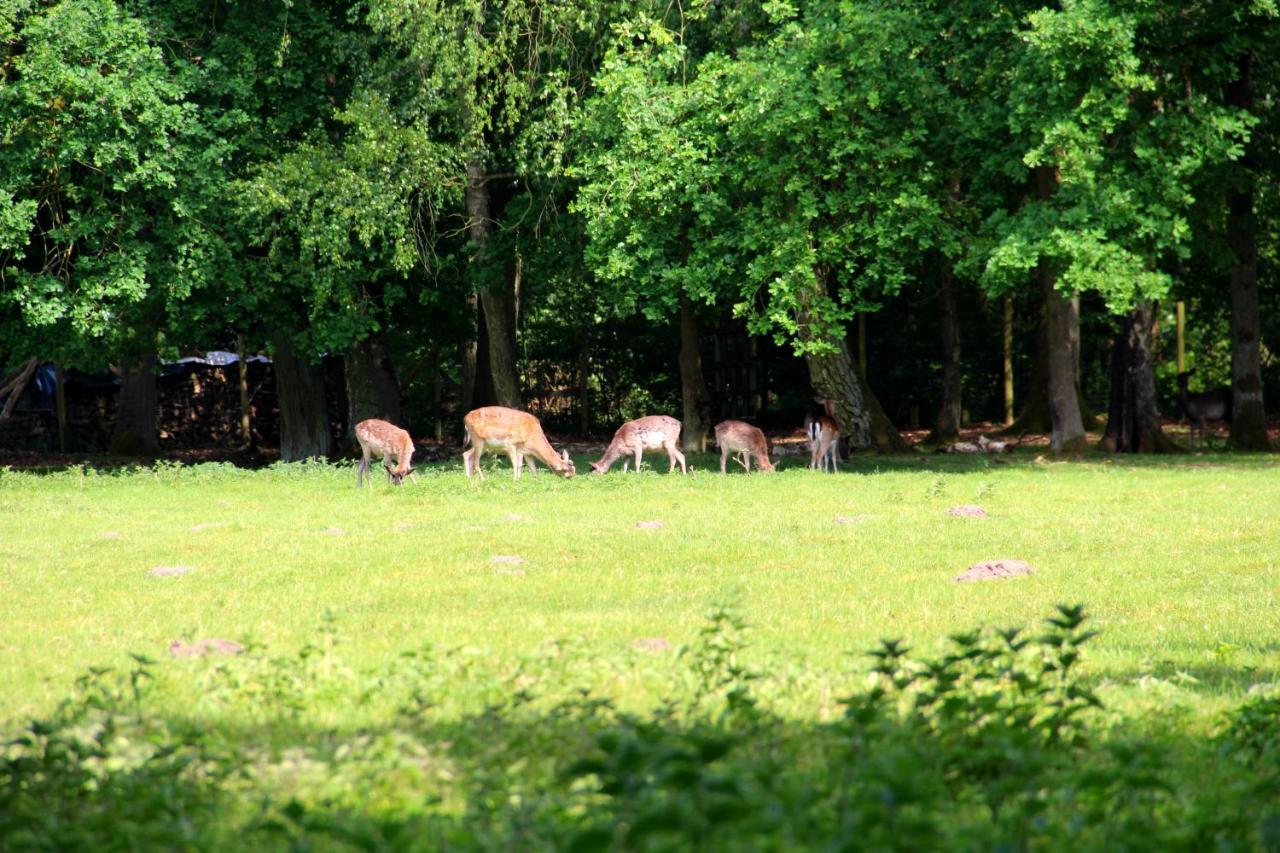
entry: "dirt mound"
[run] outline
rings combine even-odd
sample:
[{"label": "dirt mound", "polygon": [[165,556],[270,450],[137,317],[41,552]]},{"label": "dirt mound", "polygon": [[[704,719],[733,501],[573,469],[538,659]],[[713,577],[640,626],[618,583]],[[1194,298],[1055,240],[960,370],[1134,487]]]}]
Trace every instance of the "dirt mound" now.
[{"label": "dirt mound", "polygon": [[998,579],[1005,579],[1025,575],[1034,574],[1034,568],[1024,561],[1011,559],[1000,559],[1002,560],[987,561],[973,564],[962,574],[953,579],[957,582],[965,582]]},{"label": "dirt mound", "polygon": [[973,517],[978,518],[987,517],[987,513],[982,507],[975,505],[959,505],[951,508],[947,510],[947,515],[959,517]]},{"label": "dirt mound", "polygon": [[636,528],[643,529],[659,529],[663,527],[663,523],[660,521],[641,521],[636,523]]},{"label": "dirt mound", "polygon": [[658,652],[668,650],[672,648],[671,642],[665,638],[661,637],[645,637],[636,639],[630,643],[631,647],[640,651],[651,652]]},{"label": "dirt mound", "polygon": [[219,654],[239,654],[244,650],[242,645],[232,640],[217,638],[210,638],[196,641],[188,644],[178,640],[171,642],[169,649],[171,656],[182,658],[203,656],[210,653]]}]

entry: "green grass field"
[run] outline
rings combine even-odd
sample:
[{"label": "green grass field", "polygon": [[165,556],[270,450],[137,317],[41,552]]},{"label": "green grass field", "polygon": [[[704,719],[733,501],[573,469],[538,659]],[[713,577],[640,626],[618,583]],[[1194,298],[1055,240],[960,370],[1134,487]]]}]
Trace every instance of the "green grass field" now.
[{"label": "green grass field", "polygon": [[[705,707],[706,695],[746,685],[791,754],[805,754],[848,714],[846,698],[872,683],[870,651],[881,638],[901,638],[923,657],[941,654],[950,635],[983,625],[1039,627],[1058,603],[1083,603],[1096,636],[1073,672],[1104,706],[1081,714],[1094,745],[1131,737],[1187,760],[1170,765],[1170,779],[1235,777],[1212,757],[1225,720],[1276,681],[1280,655],[1280,460],[1269,456],[1051,462],[1027,454],[1004,460],[933,456],[856,459],[837,477],[808,473],[793,459],[778,475],[719,475],[711,456],[694,459],[695,473],[511,478],[507,462],[492,460],[486,481],[468,484],[458,463],[421,468],[417,484],[356,489],[354,466],[295,465],[250,472],[217,465],[0,474],[0,716],[11,734],[35,718],[71,731],[89,713],[130,720],[133,740],[183,749],[215,750],[230,776],[203,770],[189,795],[183,815],[122,817],[117,799],[101,800],[103,828],[127,823],[138,844],[210,846],[248,830],[266,847],[320,838],[323,846],[368,846],[348,836],[358,824],[381,847],[399,847],[388,825],[440,844],[508,847],[520,826],[530,847],[678,847],[707,841],[677,821],[645,837],[605,785],[591,794],[555,786],[586,741],[622,720],[648,720],[662,731],[707,728],[741,733],[727,706]],[[999,809],[979,820],[967,798],[948,793],[931,837],[898,825],[900,842],[992,843],[1008,838]],[[103,842],[79,810],[87,836],[63,836],[29,783],[4,829],[25,840]],[[1280,832],[1280,813],[1242,793],[1240,838],[1247,848]],[[1034,576],[978,583],[952,582],[970,563],[995,558],[1026,559]],[[231,638],[249,647],[242,656],[173,659],[170,642]],[[804,835],[769,836],[757,828],[720,836],[724,846],[807,847],[817,843]],[[412,743],[378,747],[398,757],[390,774],[371,772],[391,759],[365,754],[374,733]],[[722,604],[745,628],[706,633],[708,612]],[[132,773],[161,758],[153,751],[115,765]],[[1186,821],[1167,804],[1133,819]],[[946,515],[957,504],[980,504],[986,519]],[[14,753],[37,748],[11,746],[8,783],[24,777]],[[1114,846],[1118,835],[1077,837],[1080,846]],[[502,769],[468,776],[456,767],[492,761]],[[589,707],[591,721],[561,732],[562,722]],[[188,573],[157,578],[151,569],[176,565]],[[441,758],[442,744],[474,744]],[[311,825],[289,808],[330,821]],[[707,683],[706,667],[728,675]],[[741,680],[739,664],[760,676]]]}]

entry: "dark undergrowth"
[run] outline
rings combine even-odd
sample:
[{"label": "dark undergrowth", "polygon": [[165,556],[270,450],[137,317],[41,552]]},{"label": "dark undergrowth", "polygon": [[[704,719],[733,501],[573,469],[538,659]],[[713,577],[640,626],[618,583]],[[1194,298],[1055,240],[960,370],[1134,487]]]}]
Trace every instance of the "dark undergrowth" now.
[{"label": "dark undergrowth", "polygon": [[[1062,607],[1040,631],[982,629],[954,637],[942,655],[925,659],[888,640],[873,652],[873,672],[853,677],[839,713],[822,722],[775,710],[745,656],[744,627],[731,609],[716,608],[695,642],[681,651],[666,700],[644,713],[630,713],[571,685],[573,677],[551,658],[530,661],[502,683],[482,683],[463,651],[413,652],[377,672],[348,671],[327,641],[284,658],[254,650],[240,657],[199,662],[183,676],[197,679],[201,700],[186,714],[174,713],[159,697],[162,665],[140,656],[128,671],[91,670],[55,714],[12,731],[0,755],[0,847],[7,849],[500,849],[504,850],[1083,849],[1280,850],[1280,693],[1254,692],[1209,735],[1194,735],[1153,720],[1126,719],[1103,709],[1079,673],[1081,650],[1090,636],[1082,609]],[[390,709],[378,723],[353,727],[318,723],[317,708],[360,709],[371,704]]]}]

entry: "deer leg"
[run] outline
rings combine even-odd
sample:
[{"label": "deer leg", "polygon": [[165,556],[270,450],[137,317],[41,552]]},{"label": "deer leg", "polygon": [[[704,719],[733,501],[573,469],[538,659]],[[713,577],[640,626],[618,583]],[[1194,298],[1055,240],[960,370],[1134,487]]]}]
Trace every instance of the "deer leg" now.
[{"label": "deer leg", "polygon": [[469,478],[473,472],[479,474],[482,479],[485,478],[480,463],[484,448],[483,443],[474,442],[471,450],[464,454],[465,461],[469,452],[470,456],[468,474]]},{"label": "deer leg", "polygon": [[744,450],[741,453],[740,465],[741,463],[748,475],[750,471],[750,454]]},{"label": "deer leg", "polygon": [[636,473],[641,474],[641,466],[643,450],[643,445],[637,445],[634,453]]},{"label": "deer leg", "polygon": [[365,455],[358,463],[357,470],[358,488],[362,488],[363,484],[363,476],[368,467],[369,460],[369,456]]},{"label": "deer leg", "polygon": [[524,458],[522,454],[508,444],[507,448],[507,452],[513,466],[515,480],[519,480],[524,464]]},{"label": "deer leg", "polygon": [[722,474],[727,474],[726,468],[726,464],[729,453],[730,452],[727,447],[722,447],[721,452],[721,456],[720,469]]},{"label": "deer leg", "polygon": [[686,461],[684,456],[675,445],[674,441],[668,440],[664,445],[668,455],[670,464],[669,473],[673,473],[677,460],[682,470],[682,474],[687,474]]}]

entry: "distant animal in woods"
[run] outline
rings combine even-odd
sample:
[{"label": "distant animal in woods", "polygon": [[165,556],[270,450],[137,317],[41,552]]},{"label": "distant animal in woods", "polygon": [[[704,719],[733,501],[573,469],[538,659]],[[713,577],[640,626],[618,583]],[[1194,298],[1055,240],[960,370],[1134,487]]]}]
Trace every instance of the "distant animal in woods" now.
[{"label": "distant animal in woods", "polygon": [[1204,392],[1188,392],[1188,380],[1195,370],[1182,372],[1177,375],[1179,390],[1178,400],[1180,409],[1189,422],[1193,441],[1198,428],[1201,440],[1203,440],[1207,422],[1213,420],[1223,420],[1230,424],[1232,415],[1232,388],[1220,387]]},{"label": "distant animal in woods", "polygon": [[[370,462],[375,455],[382,457],[388,480],[394,485],[401,485],[406,475],[416,481],[411,464],[415,446],[408,432],[384,420],[368,419],[357,424],[354,431],[362,451],[362,457],[357,467],[358,487],[362,487],[364,476],[370,473]],[[394,469],[390,463],[394,457],[396,464]]]},{"label": "distant animal in woods", "polygon": [[727,459],[731,453],[741,454],[737,461],[749,472],[751,458],[755,458],[759,467],[766,472],[773,472],[775,468],[768,458],[768,444],[762,431],[756,427],[741,421],[728,420],[716,425],[714,429],[716,442],[721,452],[720,473],[727,473],[726,468]]},{"label": "distant animal in woods", "polygon": [[601,460],[589,463],[594,473],[605,473],[619,457],[632,457],[638,474],[643,451],[662,449],[666,451],[670,464],[669,473],[679,464],[683,474],[687,473],[685,456],[678,448],[681,426],[680,420],[664,415],[643,417],[624,423],[615,433]]},{"label": "distant animal in woods", "polygon": [[513,465],[515,479],[519,479],[527,455],[536,457],[562,477],[569,478],[576,474],[575,467],[566,450],[559,456],[546,438],[538,419],[529,413],[501,406],[488,406],[471,411],[464,418],[465,435],[464,446],[469,443],[472,449],[463,452],[464,469],[469,479],[475,471],[484,476],[479,464],[486,447],[505,449]]},{"label": "distant animal in woods", "polygon": [[840,433],[835,416],[835,401],[828,398],[815,398],[816,402],[822,405],[823,409],[821,413],[810,412],[806,414],[804,426],[810,454],[809,469],[826,471],[829,465],[833,473],[838,471]]}]

